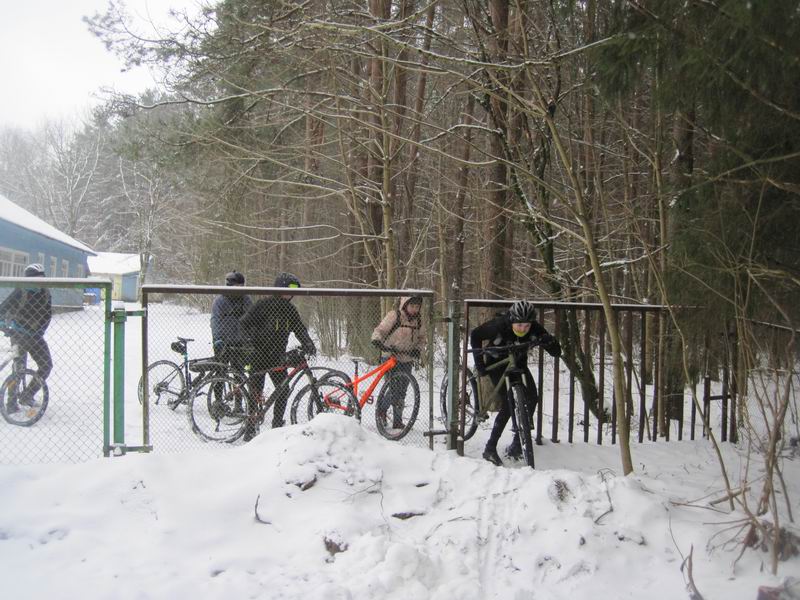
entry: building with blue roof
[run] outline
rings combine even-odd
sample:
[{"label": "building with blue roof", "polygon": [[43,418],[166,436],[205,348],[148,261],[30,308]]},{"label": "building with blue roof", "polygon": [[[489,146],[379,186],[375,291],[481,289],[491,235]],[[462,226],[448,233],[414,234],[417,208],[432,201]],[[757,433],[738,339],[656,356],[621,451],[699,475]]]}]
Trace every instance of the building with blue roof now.
[{"label": "building with blue roof", "polygon": [[[0,194],[0,277],[18,277],[23,276],[25,266],[32,263],[42,263],[47,277],[59,277],[82,278],[87,276],[89,271],[87,261],[88,257],[97,255],[90,247],[62,232]],[[82,306],[83,294],[81,290],[63,289],[52,289],[52,298],[54,307],[76,308]],[[10,293],[11,288],[0,288],[0,301]]]}]

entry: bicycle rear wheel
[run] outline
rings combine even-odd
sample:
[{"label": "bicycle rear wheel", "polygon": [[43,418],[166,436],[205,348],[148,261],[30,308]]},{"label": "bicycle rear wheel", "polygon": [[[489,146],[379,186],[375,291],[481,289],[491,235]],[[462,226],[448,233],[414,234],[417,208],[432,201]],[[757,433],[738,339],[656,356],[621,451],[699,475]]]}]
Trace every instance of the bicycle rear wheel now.
[{"label": "bicycle rear wheel", "polygon": [[526,396],[524,386],[520,383],[513,383],[512,390],[515,407],[515,415],[517,423],[517,431],[521,445],[523,457],[529,467],[534,468],[534,464],[533,445],[531,433],[531,421],[526,402]]},{"label": "bicycle rear wheel", "polygon": [[4,382],[0,390],[0,411],[5,421],[10,424],[25,427],[31,426],[40,420],[45,413],[49,400],[49,391],[46,383],[34,370],[24,369],[11,374]]},{"label": "bicycle rear wheel", "polygon": [[[183,399],[186,389],[185,377],[180,366],[170,360],[162,360],[152,363],[148,368],[147,373],[148,377],[149,399],[151,405],[159,405],[162,401],[174,410]],[[139,379],[138,390],[139,404],[143,404],[143,387],[144,377]]]},{"label": "bicycle rear wheel", "polygon": [[188,414],[190,427],[201,439],[216,442],[234,442],[244,434],[247,422],[247,411],[249,391],[243,381],[238,378],[223,374],[210,376],[202,379],[194,386],[190,393]]},{"label": "bicycle rear wheel", "polygon": [[[390,371],[378,395],[375,414],[376,418],[376,426],[380,434],[387,439],[396,441],[405,437],[414,426],[418,414],[420,403],[420,394],[418,382],[410,373],[399,371]],[[401,399],[397,390],[401,390],[405,388],[405,395]]]},{"label": "bicycle rear wheel", "polygon": [[354,417],[360,420],[360,407],[351,389],[342,385],[338,377],[331,377],[322,379],[303,388],[295,397],[291,405],[290,414],[290,420],[291,424],[306,423],[321,413],[331,413]]},{"label": "bicycle rear wheel", "polygon": [[[464,440],[468,440],[473,437],[477,430],[480,419],[480,414],[478,404],[478,390],[477,381],[471,370],[467,368],[467,391],[465,403],[465,412],[466,410]],[[448,378],[448,374],[446,371],[440,389],[440,403],[442,419],[446,428],[449,424],[447,402]],[[460,398],[456,398],[456,402],[460,404]]]}]

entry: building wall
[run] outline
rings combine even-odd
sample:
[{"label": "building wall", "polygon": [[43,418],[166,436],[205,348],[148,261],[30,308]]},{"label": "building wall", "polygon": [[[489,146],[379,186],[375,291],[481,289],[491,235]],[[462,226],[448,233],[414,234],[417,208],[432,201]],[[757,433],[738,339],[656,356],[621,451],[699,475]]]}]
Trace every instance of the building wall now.
[{"label": "building wall", "polygon": [[137,301],[138,293],[138,286],[139,272],[129,273],[122,276],[122,297],[121,299],[127,302],[133,302]]},{"label": "building wall", "polygon": [[[8,222],[0,218],[0,276],[22,276],[25,265],[36,262],[42,263],[47,277],[85,277],[88,272],[86,252],[54,240]],[[82,306],[82,290],[52,289],[53,304],[59,306]],[[10,288],[0,288],[0,301],[10,293]]]}]

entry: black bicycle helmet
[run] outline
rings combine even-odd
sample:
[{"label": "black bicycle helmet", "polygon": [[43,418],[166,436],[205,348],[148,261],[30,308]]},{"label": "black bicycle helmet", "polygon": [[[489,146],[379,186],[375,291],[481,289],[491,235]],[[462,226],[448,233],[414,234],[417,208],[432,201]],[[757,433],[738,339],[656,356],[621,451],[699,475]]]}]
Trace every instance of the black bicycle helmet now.
[{"label": "black bicycle helmet", "polygon": [[301,287],[300,281],[297,276],[287,272],[281,272],[276,278],[274,283],[274,287]]},{"label": "black bicycle helmet", "polygon": [[39,263],[34,263],[27,266],[24,271],[24,277],[44,277],[45,275],[44,267]]},{"label": "black bicycle helmet", "polygon": [[245,285],[245,278],[243,274],[237,271],[233,271],[226,274],[225,281],[227,286]]},{"label": "black bicycle helmet", "polygon": [[509,311],[509,318],[512,323],[532,322],[535,317],[535,308],[532,302],[521,300],[513,303]]}]

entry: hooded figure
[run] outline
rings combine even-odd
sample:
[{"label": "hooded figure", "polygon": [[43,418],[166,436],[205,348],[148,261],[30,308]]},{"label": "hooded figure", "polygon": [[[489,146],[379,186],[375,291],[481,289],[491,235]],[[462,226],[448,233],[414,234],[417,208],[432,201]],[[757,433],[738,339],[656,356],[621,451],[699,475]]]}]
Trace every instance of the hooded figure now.
[{"label": "hooded figure", "polygon": [[371,338],[373,344],[381,350],[394,352],[399,363],[411,363],[423,353],[426,334],[422,329],[421,308],[422,300],[419,296],[400,297],[399,308],[390,310],[374,330]]},{"label": "hooded figure", "polygon": [[[400,298],[399,307],[388,312],[372,333],[372,344],[382,351],[392,353],[398,361],[392,372],[404,372],[410,374],[415,360],[421,356],[424,349],[425,333],[422,327],[421,308],[423,298],[416,296]],[[403,416],[406,394],[410,379],[403,377],[392,377],[388,383],[388,393],[382,396],[376,410],[378,418],[388,423],[388,414],[391,407],[392,429],[404,429]]]}]

